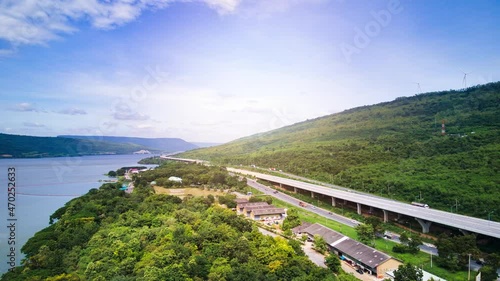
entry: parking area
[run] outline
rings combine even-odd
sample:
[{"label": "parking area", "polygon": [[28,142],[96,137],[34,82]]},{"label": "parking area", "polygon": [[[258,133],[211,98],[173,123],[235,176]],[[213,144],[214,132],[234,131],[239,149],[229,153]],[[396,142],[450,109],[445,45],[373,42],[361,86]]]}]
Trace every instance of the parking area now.
[{"label": "parking area", "polygon": [[[325,256],[315,251],[312,247],[313,247],[313,243],[311,242],[305,242],[305,243],[302,247],[305,253],[309,258],[312,262],[319,266],[326,268],[326,266],[324,262]],[[355,271],[357,270],[347,263],[343,261],[341,261],[341,265],[343,270],[348,273],[352,273],[357,279],[365,281],[380,281],[384,279],[379,279],[372,275],[366,274],[359,274],[359,273]]]},{"label": "parking area", "polygon": [[370,275],[366,273],[362,274],[358,273],[355,268],[351,266],[351,265],[344,261],[341,261],[342,268],[345,272],[350,273],[352,273],[357,279],[365,281],[379,281],[383,280],[383,278],[381,279],[375,277],[377,276]]}]

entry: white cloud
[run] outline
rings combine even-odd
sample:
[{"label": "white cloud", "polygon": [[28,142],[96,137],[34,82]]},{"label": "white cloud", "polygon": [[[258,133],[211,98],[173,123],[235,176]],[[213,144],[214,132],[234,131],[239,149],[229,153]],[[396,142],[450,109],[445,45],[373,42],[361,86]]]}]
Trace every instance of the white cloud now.
[{"label": "white cloud", "polygon": [[46,127],[45,125],[35,122],[25,122],[22,124],[26,127],[30,127],[37,128]]},{"label": "white cloud", "polygon": [[[52,40],[58,39],[61,35],[70,34],[78,30],[74,23],[81,21],[88,21],[94,28],[103,29],[111,29],[132,21],[139,17],[142,12],[149,9],[161,9],[176,1],[191,2],[184,0],[110,0],[106,1],[92,0],[75,0],[71,1],[61,0],[5,0],[0,2],[0,39],[11,43],[12,49],[0,49],[0,55],[7,55],[13,52],[17,46],[44,44]],[[241,0],[197,0],[205,3],[220,14],[225,14],[233,12]]]},{"label": "white cloud", "polygon": [[[293,6],[303,4],[303,3],[310,4],[316,4],[326,2],[330,0],[250,0],[246,1],[240,5],[242,15],[249,17],[265,18],[271,16],[272,14],[285,12],[286,11]],[[343,0],[336,0],[341,1]]]},{"label": "white cloud", "polygon": [[9,109],[13,111],[26,112],[40,112],[40,110],[36,108],[33,104],[24,102],[25,103],[20,103]]},{"label": "white cloud", "polygon": [[117,120],[130,120],[139,121],[148,120],[149,118],[149,116],[148,115],[144,115],[137,112],[129,111],[131,112],[115,112],[113,115],[113,117]]},{"label": "white cloud", "polygon": [[241,1],[239,0],[202,0],[208,5],[216,10],[221,14],[225,14],[230,13],[236,10],[237,6],[239,5]]},{"label": "white cloud", "polygon": [[87,113],[86,111],[81,109],[75,108],[69,108],[58,111],[57,113],[68,115],[86,115]]},{"label": "white cloud", "polygon": [[0,49],[0,57],[4,56],[8,56],[13,54],[15,53],[15,49],[14,48],[12,49]]}]

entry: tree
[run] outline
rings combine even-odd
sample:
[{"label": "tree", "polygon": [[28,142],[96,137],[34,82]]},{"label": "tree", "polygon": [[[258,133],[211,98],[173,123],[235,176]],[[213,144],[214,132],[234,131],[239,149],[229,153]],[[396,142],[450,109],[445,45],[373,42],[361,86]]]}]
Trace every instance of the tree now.
[{"label": "tree", "polygon": [[116,171],[111,170],[111,171],[108,172],[108,176],[111,177],[116,177],[117,175]]},{"label": "tree", "polygon": [[380,218],[373,216],[371,216],[367,218],[366,217],[365,222],[366,224],[371,225],[375,233],[383,233],[385,229],[382,221]]},{"label": "tree", "polygon": [[466,235],[462,236],[448,237],[445,235],[439,235],[436,245],[439,255],[437,259],[437,263],[442,266],[452,271],[455,271],[466,265],[468,263],[469,253],[473,257],[477,257],[479,253],[476,243],[476,239],[474,235]]},{"label": "tree", "polygon": [[340,260],[337,255],[336,255],[332,253],[325,258],[325,263],[329,270],[330,269],[333,273],[337,274],[340,272],[341,268],[341,264]]},{"label": "tree", "polygon": [[401,245],[396,245],[393,247],[393,251],[399,253],[410,253],[415,254],[419,252],[420,251],[419,246],[423,244],[422,238],[417,234],[413,234],[409,237],[405,231],[402,235],[401,233],[400,239]]},{"label": "tree", "polygon": [[299,217],[297,209],[293,208],[289,208],[287,212],[287,216],[284,220],[282,225],[282,229],[286,231],[287,230],[289,230],[301,224],[301,221]]},{"label": "tree", "polygon": [[68,274],[64,273],[53,277],[48,277],[50,278],[45,279],[45,281],[79,281],[81,280],[78,276],[73,274]]},{"label": "tree", "polygon": [[400,265],[398,268],[394,273],[395,276],[394,281],[422,281],[423,274],[421,269],[419,269],[414,266],[410,263],[406,263],[408,264]]},{"label": "tree", "polygon": [[214,174],[210,180],[211,183],[214,184],[221,184],[221,185],[226,183],[226,174],[222,172],[218,172]]},{"label": "tree", "polygon": [[324,253],[326,250],[327,252],[327,246],[326,242],[322,236],[318,235],[314,235],[314,249],[319,252],[322,253]]},{"label": "tree", "polygon": [[225,281],[228,275],[230,274],[232,270],[231,266],[228,262],[227,259],[219,257],[213,263],[208,275],[208,280],[211,281]]},{"label": "tree", "polygon": [[496,267],[493,267],[489,265],[485,265],[480,269],[481,275],[481,280],[484,281],[493,281],[497,280],[498,276],[497,272],[496,271]]},{"label": "tree", "polygon": [[399,239],[402,244],[406,245],[409,241],[409,237],[406,232],[404,232],[400,235]]},{"label": "tree", "polygon": [[497,279],[498,277],[496,270],[500,265],[500,254],[495,253],[491,253],[486,257],[485,261],[485,265],[480,269],[481,275],[481,280],[486,281],[493,281]]},{"label": "tree", "polygon": [[486,258],[486,264],[496,268],[500,267],[500,254],[496,253],[490,253]]},{"label": "tree", "polygon": [[413,235],[412,235],[410,240],[409,240],[407,244],[409,254],[410,253],[415,254],[419,252],[420,250],[419,245],[420,247],[423,243],[422,239],[419,234],[415,234]]},{"label": "tree", "polygon": [[375,236],[374,231],[372,226],[367,224],[359,224],[356,228],[357,233],[359,241],[364,244],[372,246],[373,245],[373,241],[375,238]]},{"label": "tree", "polygon": [[235,208],[237,204],[236,203],[235,198],[236,200],[236,195],[232,194],[228,194],[226,195],[222,195],[218,197],[218,199],[219,203],[225,205],[229,208]]}]

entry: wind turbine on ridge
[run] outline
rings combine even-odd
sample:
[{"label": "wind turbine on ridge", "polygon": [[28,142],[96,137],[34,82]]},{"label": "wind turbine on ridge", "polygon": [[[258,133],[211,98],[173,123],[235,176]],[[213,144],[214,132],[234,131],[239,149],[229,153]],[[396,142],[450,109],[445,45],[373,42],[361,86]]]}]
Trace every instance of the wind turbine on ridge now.
[{"label": "wind turbine on ridge", "polygon": [[471,74],[471,72],[467,73],[462,70],[461,70],[464,75],[463,78],[463,82],[462,82],[465,90],[467,87],[467,85],[466,78],[468,74]]},{"label": "wind turbine on ridge", "polygon": [[418,87],[418,94],[421,94],[422,92],[422,90],[419,82],[414,82]]}]

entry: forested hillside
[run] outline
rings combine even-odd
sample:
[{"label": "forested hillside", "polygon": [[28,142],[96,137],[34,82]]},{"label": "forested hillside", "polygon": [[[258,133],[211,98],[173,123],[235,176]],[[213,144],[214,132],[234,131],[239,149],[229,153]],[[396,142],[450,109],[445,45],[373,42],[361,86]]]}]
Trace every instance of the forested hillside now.
[{"label": "forested hillside", "polygon": [[154,194],[147,180],[178,175],[215,186],[232,185],[225,169],[196,165],[176,164],[149,172],[136,178],[134,191],[131,195],[119,190],[122,184],[106,184],[98,189],[92,189],[85,195],[69,202],[50,217],[52,225],[36,234],[21,249],[27,255],[24,265],[2,276],[1,280],[109,280],[114,281],[133,280],[156,281],[181,280],[242,280],[295,280],[299,281],[328,280],[338,280],[330,271],[316,266],[305,256],[298,242],[262,235],[252,223],[229,209],[218,205],[214,197],[196,197],[188,196],[183,199],[174,196]]},{"label": "forested hillside", "polygon": [[130,154],[136,151],[149,148],[141,145],[131,144],[116,143],[92,140],[86,140],[69,138],[55,137],[42,137],[2,134],[0,132],[0,157],[29,158],[49,157],[72,156],[111,154]]},{"label": "forested hillside", "polygon": [[[195,150],[181,154],[181,157],[202,159],[225,165],[255,165],[284,171],[355,189],[409,202],[414,200],[422,194],[423,201],[432,207],[449,211],[458,212],[486,219],[489,213],[492,219],[500,219],[500,91],[500,82],[469,88],[465,90],[436,92],[398,98],[394,101],[351,109],[343,112],[299,123],[272,131],[240,139],[220,146]],[[446,127],[446,135],[441,134],[442,121]]]}]

